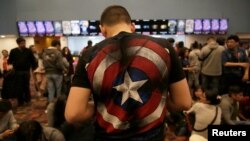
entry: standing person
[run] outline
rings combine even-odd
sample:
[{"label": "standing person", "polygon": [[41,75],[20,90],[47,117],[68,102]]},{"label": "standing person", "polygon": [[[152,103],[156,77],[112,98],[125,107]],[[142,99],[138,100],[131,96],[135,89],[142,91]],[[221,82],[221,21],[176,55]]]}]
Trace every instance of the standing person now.
[{"label": "standing person", "polygon": [[168,43],[173,47],[174,47],[175,39],[173,38],[167,38]]},{"label": "standing person", "polygon": [[193,44],[192,42],[191,49],[192,49],[189,54],[188,59],[189,64],[188,71],[188,81],[189,87],[191,91],[192,94],[194,92],[192,92],[194,88],[199,86],[200,84],[199,80],[200,72],[200,65],[199,56],[200,52],[199,45],[197,41],[196,40]]},{"label": "standing person", "polygon": [[43,64],[43,60],[41,55],[38,55],[37,62],[38,62],[38,66],[34,71],[34,75],[36,86],[38,90],[38,96],[43,96],[45,94],[47,87],[47,78],[45,74],[45,69]]},{"label": "standing person", "polygon": [[13,99],[17,97],[16,96],[13,92],[13,83],[14,77],[13,73],[11,69],[14,67],[8,64],[8,60],[9,54],[7,50],[2,50],[2,57],[0,59],[0,68],[3,78],[3,82],[2,86],[1,97],[4,99],[10,99],[15,100]]},{"label": "standing person", "polygon": [[202,48],[201,51],[200,58],[202,62],[201,70],[202,84],[202,85],[205,90],[214,89],[217,91],[219,91],[220,78],[222,74],[222,61],[221,57],[223,50],[224,52],[224,47],[220,45],[217,43],[215,38],[213,37],[209,37],[207,41],[207,45]]},{"label": "standing person", "polygon": [[[95,137],[97,141],[116,140],[136,140],[147,141],[151,140],[158,141],[162,141],[164,137],[164,133],[165,125],[164,121],[166,113],[166,105],[175,110],[186,110],[190,108],[191,104],[191,97],[189,91],[187,82],[179,60],[173,48],[169,45],[165,39],[155,38],[134,33],[135,29],[128,12],[124,7],[117,5],[106,7],[101,16],[100,25],[101,32],[107,39],[97,44],[92,51],[90,56],[87,60],[85,54],[80,58],[73,80],[70,92],[66,105],[65,115],[66,119],[69,123],[80,123],[88,120],[95,116],[96,133]],[[92,93],[95,102],[88,101]]]},{"label": "standing person", "polygon": [[64,84],[63,89],[63,94],[64,92],[67,96],[68,95],[71,83],[71,79],[73,74],[74,74],[74,70],[73,63],[74,61],[69,48],[67,47],[65,47],[62,49],[62,53],[63,57],[68,61],[66,62],[70,65],[67,68],[67,69],[64,75],[63,82]]},{"label": "standing person", "polygon": [[49,103],[54,101],[55,96],[56,94],[56,97],[60,96],[62,91],[63,76],[64,66],[62,54],[58,49],[60,48],[61,44],[59,40],[54,40],[51,42],[51,46],[45,49],[44,50],[42,54],[43,63],[47,80],[48,97],[48,101]]},{"label": "standing person", "polygon": [[25,103],[30,103],[31,99],[30,90],[30,71],[31,67],[33,70],[35,69],[37,65],[36,60],[31,50],[27,48],[26,47],[26,42],[24,38],[20,37],[16,39],[16,43],[18,44],[18,47],[11,50],[10,53],[8,60],[8,64],[14,65],[13,66],[13,68],[15,72],[14,78],[15,76],[15,81],[13,82],[15,87],[14,92],[17,96],[19,106],[23,105]]},{"label": "standing person", "polygon": [[222,52],[222,59],[223,71],[222,78],[223,76],[222,84],[224,85],[223,88],[223,92],[224,94],[228,92],[228,90],[229,86],[234,85],[238,85],[242,87],[244,87],[244,82],[248,80],[249,68],[249,61],[244,49],[240,48],[239,45],[240,40],[238,36],[236,35],[230,35],[227,39],[227,49]]},{"label": "standing person", "polygon": [[92,48],[92,46],[93,42],[90,40],[88,40],[87,45],[87,46],[83,48],[80,54],[80,56],[84,54],[82,53],[86,54],[90,54],[88,53],[92,51],[91,50],[90,48]]}]

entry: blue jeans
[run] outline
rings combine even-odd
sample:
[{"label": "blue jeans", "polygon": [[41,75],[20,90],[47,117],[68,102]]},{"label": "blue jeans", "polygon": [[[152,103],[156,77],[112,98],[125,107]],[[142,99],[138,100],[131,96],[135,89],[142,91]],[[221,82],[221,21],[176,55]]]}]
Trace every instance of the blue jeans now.
[{"label": "blue jeans", "polygon": [[192,88],[196,87],[200,84],[199,79],[199,77],[200,73],[198,72],[189,72],[188,75],[188,84],[190,88]]},{"label": "blue jeans", "polygon": [[217,91],[217,92],[219,91],[220,77],[221,76],[210,76],[202,74],[202,87],[206,90],[211,89],[209,90],[213,89]]},{"label": "blue jeans", "polygon": [[48,101],[51,102],[52,102],[55,96],[56,93],[56,97],[59,97],[61,95],[62,87],[63,79],[63,75],[61,74],[46,74],[47,78],[47,82],[48,86],[47,84],[48,94]]}]

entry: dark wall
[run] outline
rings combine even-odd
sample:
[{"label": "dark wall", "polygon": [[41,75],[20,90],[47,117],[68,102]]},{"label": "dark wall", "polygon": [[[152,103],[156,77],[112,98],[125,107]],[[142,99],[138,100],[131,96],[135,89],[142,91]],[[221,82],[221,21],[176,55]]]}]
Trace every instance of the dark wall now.
[{"label": "dark wall", "polygon": [[17,11],[16,6],[16,0],[0,0],[0,35],[3,34],[15,34],[17,33],[16,20]]},{"label": "dark wall", "polygon": [[[101,13],[105,7],[111,4],[120,4],[126,7],[130,12],[133,19],[158,19],[167,18],[165,19],[174,18],[180,19],[193,18],[229,18],[229,33],[242,32],[250,32],[250,20],[249,16],[250,10],[250,0],[15,0],[17,1],[9,0],[0,0],[4,2],[8,8],[1,9],[0,17],[1,23],[4,18],[2,14],[8,11],[12,11],[10,14],[12,18],[7,19],[8,25],[6,30],[12,33],[14,28],[16,28],[15,24],[16,20],[62,20],[85,19],[98,19]],[[16,4],[17,5],[16,9],[11,6]],[[16,18],[17,19],[13,18],[16,14]],[[0,32],[1,33],[3,29],[1,29]],[[1,7],[3,7],[1,3]]]}]

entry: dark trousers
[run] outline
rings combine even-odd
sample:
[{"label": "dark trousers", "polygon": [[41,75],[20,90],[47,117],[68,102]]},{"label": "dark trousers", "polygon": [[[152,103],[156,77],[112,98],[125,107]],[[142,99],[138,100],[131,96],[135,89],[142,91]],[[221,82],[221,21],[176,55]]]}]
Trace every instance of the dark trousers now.
[{"label": "dark trousers", "polygon": [[4,71],[3,73],[3,77],[2,92],[2,98],[5,99],[16,98],[16,96],[13,90],[14,90],[15,87],[13,83],[15,81],[14,78],[15,73],[13,72]]},{"label": "dark trousers", "polygon": [[223,74],[222,76],[222,80],[220,86],[221,84],[221,90],[220,94],[227,94],[228,92],[228,88],[231,86],[235,85],[239,86],[244,89],[244,83],[242,81],[242,75],[240,76],[241,75],[237,75],[233,73],[228,73],[230,74]]},{"label": "dark trousers", "polygon": [[18,104],[20,105],[24,104],[25,101],[26,103],[30,102],[31,98],[29,84],[30,86],[30,72],[28,71],[16,71],[15,74],[14,86],[15,86],[14,90],[16,94],[18,100]]},{"label": "dark trousers", "polygon": [[210,76],[202,74],[202,87],[206,90],[210,90],[212,89],[216,91],[217,92],[219,92],[220,82],[220,76]]}]

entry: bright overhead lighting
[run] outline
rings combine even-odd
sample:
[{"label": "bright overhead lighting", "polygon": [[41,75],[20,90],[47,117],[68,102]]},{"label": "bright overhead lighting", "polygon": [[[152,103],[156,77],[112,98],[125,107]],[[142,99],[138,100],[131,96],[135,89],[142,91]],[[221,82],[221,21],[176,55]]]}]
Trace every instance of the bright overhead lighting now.
[{"label": "bright overhead lighting", "polygon": [[7,37],[5,35],[1,35],[0,37],[3,38]]}]

